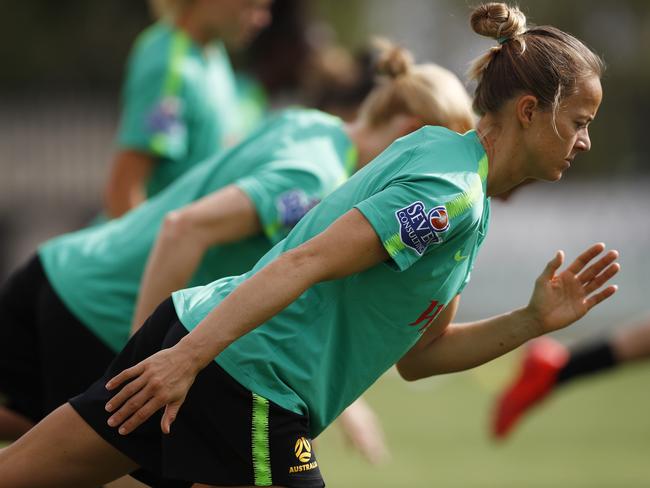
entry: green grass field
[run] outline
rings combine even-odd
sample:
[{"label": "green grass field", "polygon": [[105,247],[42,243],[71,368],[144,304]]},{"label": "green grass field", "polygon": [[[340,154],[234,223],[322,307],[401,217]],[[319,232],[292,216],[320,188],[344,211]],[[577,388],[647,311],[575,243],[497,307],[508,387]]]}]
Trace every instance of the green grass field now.
[{"label": "green grass field", "polygon": [[525,420],[507,443],[495,444],[487,437],[488,413],[494,393],[508,378],[518,353],[514,353],[476,370],[408,384],[389,371],[365,396],[381,417],[392,452],[392,459],[380,467],[370,466],[346,446],[336,425],[325,432],[316,446],[317,457],[328,486],[334,488],[362,488],[479,487],[522,488],[552,487],[567,488],[621,488],[650,487],[650,363],[644,363],[574,384],[545,402],[543,406]]},{"label": "green grass field", "polygon": [[336,488],[389,487],[514,487],[604,487],[650,487],[650,366],[648,362],[574,384],[552,398],[524,421],[508,442],[497,445],[489,440],[486,429],[492,398],[497,390],[508,378],[517,355],[513,354],[473,371],[407,384],[391,372],[385,376],[369,391],[367,398],[382,419],[392,452],[392,460],[380,467],[369,466],[345,445],[340,432],[334,427],[325,432],[316,448],[318,458],[328,486]]}]

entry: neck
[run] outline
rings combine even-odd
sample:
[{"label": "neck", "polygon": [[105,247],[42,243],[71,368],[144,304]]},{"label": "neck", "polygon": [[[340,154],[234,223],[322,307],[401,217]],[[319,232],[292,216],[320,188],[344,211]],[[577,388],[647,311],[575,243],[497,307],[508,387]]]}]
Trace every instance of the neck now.
[{"label": "neck", "polygon": [[197,44],[202,47],[215,40],[215,36],[208,32],[204,27],[199,16],[194,9],[188,7],[184,12],[180,13],[174,22],[175,27],[183,31]]},{"label": "neck", "polygon": [[512,128],[499,122],[494,116],[489,114],[482,117],[477,125],[477,133],[487,155],[489,168],[486,186],[488,196],[494,196],[505,192],[515,187],[525,179],[522,154],[517,139],[514,135]]},{"label": "neck", "polygon": [[358,119],[345,125],[344,130],[357,149],[358,154],[357,169],[360,169],[371,161],[390,145],[386,143],[387,138],[380,130],[370,128]]}]

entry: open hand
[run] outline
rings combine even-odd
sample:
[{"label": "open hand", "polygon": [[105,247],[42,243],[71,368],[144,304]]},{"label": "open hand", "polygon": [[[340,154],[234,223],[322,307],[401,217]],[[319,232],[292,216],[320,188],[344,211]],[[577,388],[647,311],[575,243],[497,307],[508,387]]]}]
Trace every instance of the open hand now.
[{"label": "open hand", "polygon": [[169,433],[171,424],[174,420],[199,370],[194,367],[191,359],[177,347],[172,347],[158,352],[134,366],[125,370],[110,380],[106,385],[106,389],[114,390],[123,385],[120,391],[106,403],[105,410],[114,414],[108,420],[108,425],[119,428],[119,433],[125,435],[131,432],[145,421],[161,408],[166,407],[161,422],[161,428],[164,433]]},{"label": "open hand", "polygon": [[[581,318],[594,306],[613,295],[618,290],[614,284],[601,289],[620,269],[620,265],[615,262],[618,257],[618,252],[613,249],[602,255],[605,248],[603,242],[593,245],[584,252],[564,271],[558,272],[564,260],[564,253],[559,250],[536,281],[534,291],[528,306],[531,315],[540,325],[540,333],[547,333],[567,326]],[[591,262],[600,255],[596,262]]]},{"label": "open hand", "polygon": [[348,443],[361,454],[370,464],[379,464],[385,461],[389,458],[389,452],[386,443],[382,427],[375,413],[367,403],[361,398],[359,398],[344,410],[340,415],[338,420],[342,431]]}]

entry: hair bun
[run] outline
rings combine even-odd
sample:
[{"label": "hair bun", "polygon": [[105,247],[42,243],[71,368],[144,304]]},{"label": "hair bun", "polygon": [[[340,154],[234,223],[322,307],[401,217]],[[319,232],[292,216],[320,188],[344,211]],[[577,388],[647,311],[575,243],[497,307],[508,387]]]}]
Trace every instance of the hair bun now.
[{"label": "hair bun", "polygon": [[511,38],[523,34],[526,30],[526,16],[515,6],[511,7],[504,3],[499,3],[493,2],[478,6],[472,14],[470,22],[473,29],[477,34],[495,39],[506,38]]},{"label": "hair bun", "polygon": [[414,62],[412,54],[406,49],[400,47],[383,38],[373,40],[373,45],[377,52],[376,70],[378,74],[387,76],[391,78],[396,78],[410,72]]}]

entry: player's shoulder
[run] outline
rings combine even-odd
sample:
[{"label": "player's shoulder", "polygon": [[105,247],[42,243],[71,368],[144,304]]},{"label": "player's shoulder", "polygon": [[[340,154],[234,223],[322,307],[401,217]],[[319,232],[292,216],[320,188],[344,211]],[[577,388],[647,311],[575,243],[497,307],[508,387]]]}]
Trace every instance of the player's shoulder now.
[{"label": "player's shoulder", "polygon": [[464,134],[460,134],[444,127],[434,126],[426,126],[412,133],[412,143],[415,147],[414,152],[414,157],[421,157],[425,159],[430,159],[435,158],[437,162],[437,166],[441,168],[445,167],[443,163],[452,162],[454,168],[463,168],[466,166],[472,167],[477,158],[476,143],[477,139],[474,130]]},{"label": "player's shoulder", "polygon": [[143,57],[156,58],[160,57],[160,51],[168,51],[167,47],[171,45],[177,32],[168,24],[164,22],[156,22],[146,28],[139,34],[134,42],[131,55],[137,58]]},{"label": "player's shoulder", "polygon": [[130,54],[129,69],[141,77],[163,76],[170,70],[177,70],[179,76],[186,77],[193,71],[186,69],[190,66],[185,62],[178,62],[179,58],[185,61],[193,57],[192,41],[186,34],[164,22],[157,22],[144,30],[138,37]]},{"label": "player's shoulder", "polygon": [[288,109],[283,110],[276,115],[278,121],[296,130],[302,130],[316,128],[338,128],[342,127],[342,122],[340,118],[315,109],[299,107],[293,107]]},{"label": "player's shoulder", "polygon": [[463,134],[458,133],[442,127],[426,126],[397,141],[394,146],[403,164],[399,173],[416,175],[418,174],[427,175],[433,178],[446,179],[463,182],[468,178],[480,177],[481,161],[484,151],[474,131]]},{"label": "player's shoulder", "polygon": [[311,109],[293,108],[280,111],[270,117],[261,128],[260,132],[274,139],[274,145],[278,147],[288,145],[292,147],[307,144],[313,144],[318,140],[327,143],[344,137],[344,124],[340,119],[320,111]]},{"label": "player's shoulder", "polygon": [[459,210],[467,209],[483,199],[484,195],[484,162],[482,157],[484,152],[474,131],[461,134],[442,127],[426,126],[399,141],[403,146],[400,166],[392,179],[405,185],[413,184],[420,188],[425,188],[432,194],[444,197],[457,206]]}]

